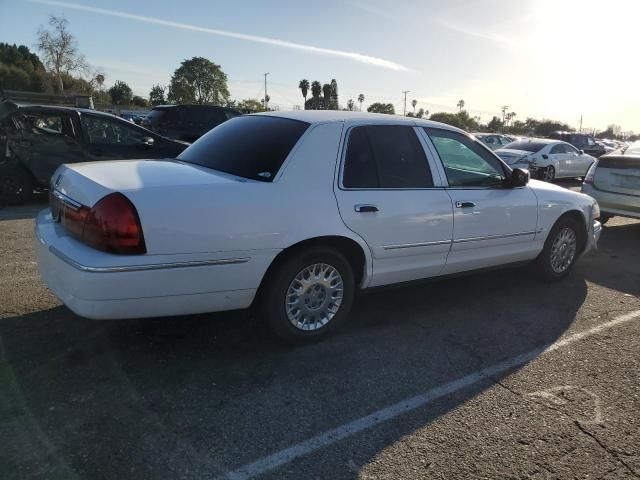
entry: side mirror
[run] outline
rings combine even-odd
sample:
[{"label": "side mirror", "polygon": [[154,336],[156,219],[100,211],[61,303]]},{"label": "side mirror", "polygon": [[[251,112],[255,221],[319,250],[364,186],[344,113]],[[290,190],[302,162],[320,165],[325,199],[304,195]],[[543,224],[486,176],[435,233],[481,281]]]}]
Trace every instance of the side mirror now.
[{"label": "side mirror", "polygon": [[509,179],[509,185],[512,187],[521,187],[526,186],[529,182],[530,178],[530,174],[528,170],[521,169],[519,168],[515,168],[512,173]]},{"label": "side mirror", "polygon": [[141,145],[142,145],[149,148],[153,146],[154,144],[154,139],[151,137],[145,137],[141,139]]},{"label": "side mirror", "polygon": [[542,157],[542,158],[546,160],[548,159],[548,155],[547,154],[543,154]]},{"label": "side mirror", "polygon": [[585,152],[581,149],[578,151],[579,155],[583,155],[584,153]]}]

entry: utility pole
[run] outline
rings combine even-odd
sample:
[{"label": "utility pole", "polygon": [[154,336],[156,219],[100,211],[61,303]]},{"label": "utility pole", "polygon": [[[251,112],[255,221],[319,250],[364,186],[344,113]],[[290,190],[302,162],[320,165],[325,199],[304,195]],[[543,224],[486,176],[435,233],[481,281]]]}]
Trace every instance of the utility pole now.
[{"label": "utility pole", "polygon": [[264,105],[266,111],[268,108],[268,104],[267,85],[267,77],[269,74],[269,72],[265,73],[264,74],[264,87],[265,91],[264,100]]},{"label": "utility pole", "polygon": [[407,93],[410,93],[410,91],[403,91],[404,97],[404,101],[403,116],[406,116],[406,107]]},{"label": "utility pole", "polygon": [[581,113],[580,119],[579,130],[577,131],[582,132],[583,116]]}]

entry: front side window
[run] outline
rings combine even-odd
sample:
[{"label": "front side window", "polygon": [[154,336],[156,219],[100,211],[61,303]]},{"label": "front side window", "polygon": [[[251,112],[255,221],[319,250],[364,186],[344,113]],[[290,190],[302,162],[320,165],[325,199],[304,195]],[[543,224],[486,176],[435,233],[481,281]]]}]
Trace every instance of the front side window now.
[{"label": "front side window", "polygon": [[125,122],[105,117],[90,115],[82,115],[81,119],[81,123],[90,144],[103,144],[114,145],[135,146],[140,144],[145,136],[144,131],[131,126]]},{"label": "front side window", "polygon": [[180,154],[177,159],[241,177],[268,182],[272,181],[292,149],[309,126],[306,122],[264,115],[258,116],[240,116],[227,121],[212,129]]},{"label": "front side window", "polygon": [[435,128],[425,127],[424,129],[431,139],[443,164],[448,181],[449,187],[489,187],[502,185],[505,179],[505,173],[500,161],[467,136],[457,132]]},{"label": "front side window", "polygon": [[380,125],[353,127],[350,132],[345,161],[343,180],[343,187],[348,188],[401,188],[408,189],[433,187],[433,182],[427,159],[423,149],[412,127]]}]

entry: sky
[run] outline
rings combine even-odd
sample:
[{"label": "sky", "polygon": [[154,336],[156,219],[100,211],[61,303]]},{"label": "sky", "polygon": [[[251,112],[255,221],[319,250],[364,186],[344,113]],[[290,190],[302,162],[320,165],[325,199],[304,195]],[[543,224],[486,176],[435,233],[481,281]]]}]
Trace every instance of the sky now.
[{"label": "sky", "polygon": [[66,0],[0,0],[0,42],[22,44],[34,48],[36,32],[51,14],[66,16],[80,49],[91,64],[105,72],[107,86],[117,80],[126,81],[137,95],[147,97],[152,84],[168,85],[172,73],[184,59],[201,55],[220,65],[228,76],[229,88],[233,99],[262,98],[264,94],[264,72],[268,72],[268,91],[271,105],[286,111],[304,102],[297,83],[303,78],[329,83],[333,77],[338,81],[340,104],[365,94],[364,109],[372,102],[394,103],[396,112],[403,113],[403,91],[407,90],[407,110],[414,98],[425,110],[455,112],[457,102],[463,98],[466,109],[486,122],[506,104],[520,121],[528,117],[558,119],[577,129],[582,115],[584,128],[603,129],[614,122],[625,130],[640,132],[640,108],[637,30],[640,25],[640,0],[326,0],[316,3],[287,0],[251,1],[185,0],[179,1],[149,0],[126,1]]}]

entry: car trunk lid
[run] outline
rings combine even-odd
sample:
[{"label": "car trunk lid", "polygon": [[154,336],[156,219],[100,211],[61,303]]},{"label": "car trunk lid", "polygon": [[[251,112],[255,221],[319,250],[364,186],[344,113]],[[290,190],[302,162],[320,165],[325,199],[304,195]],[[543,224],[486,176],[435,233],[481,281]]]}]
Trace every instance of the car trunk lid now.
[{"label": "car trunk lid", "polygon": [[600,190],[629,195],[640,196],[640,156],[629,156],[622,155],[618,156],[604,156],[599,159],[593,182],[594,186]]}]

